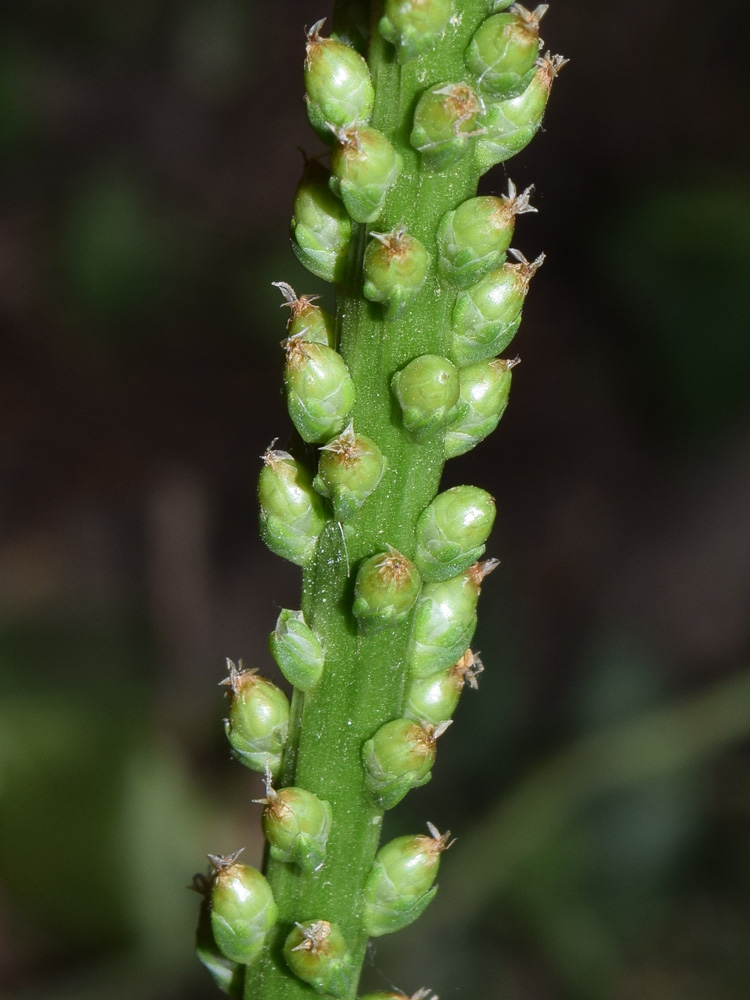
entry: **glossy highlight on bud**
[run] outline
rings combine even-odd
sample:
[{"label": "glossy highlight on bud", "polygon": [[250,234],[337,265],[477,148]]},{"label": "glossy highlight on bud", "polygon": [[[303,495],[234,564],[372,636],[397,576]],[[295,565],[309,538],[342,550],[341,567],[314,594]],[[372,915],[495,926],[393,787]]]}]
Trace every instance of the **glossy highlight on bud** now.
[{"label": "glossy highlight on bud", "polygon": [[315,303],[320,295],[305,295],[298,297],[291,285],[282,281],[271,283],[280,290],[285,300],[281,308],[290,308],[290,316],[287,326],[288,336],[293,337],[301,334],[306,341],[318,343],[334,348],[336,344],[335,325],[334,318]]},{"label": "glossy highlight on bud", "polygon": [[312,480],[307,470],[286,451],[274,450],[271,445],[263,457],[264,465],[259,478],[260,534],[267,547],[277,555],[303,567],[312,562],[318,537],[326,521],[326,514],[323,502],[312,486]]},{"label": "glossy highlight on bud", "polygon": [[278,774],[288,731],[290,709],[287,697],[276,685],[257,674],[256,670],[243,670],[241,660],[238,667],[228,658],[229,676],[220,683],[229,687],[231,691],[229,718],[224,721],[225,733],[235,756],[250,769],[263,773],[268,769],[274,777]]},{"label": "glossy highlight on bud", "polygon": [[352,421],[338,436],[321,448],[318,473],[313,482],[314,488],[332,502],[336,519],[343,522],[351,518],[367,497],[371,495],[382,480],[386,466],[385,458],[375,442],[367,436],[355,434]]},{"label": "glossy highlight on bud", "polygon": [[433,898],[437,890],[433,885],[438,872],[441,853],[451,846],[450,832],[441,835],[432,823],[427,823],[430,836],[403,836],[389,842],[378,851],[373,867],[365,886],[365,927],[370,936],[380,936],[400,930],[415,921]]},{"label": "glossy highlight on bud", "polygon": [[500,197],[482,196],[469,199],[444,216],[438,228],[439,267],[442,277],[455,287],[466,288],[477,282],[489,272],[503,264],[514,233],[516,215],[536,211],[529,201],[533,186],[518,194],[515,185],[508,180],[508,194]]},{"label": "glossy highlight on bud", "polygon": [[330,804],[303,788],[290,786],[277,791],[273,789],[270,772],[266,772],[266,798],[256,801],[265,805],[262,820],[263,831],[269,844],[269,853],[275,860],[296,864],[304,871],[310,872],[318,870],[325,861],[327,843],[332,821]]},{"label": "glossy highlight on bud", "polygon": [[441,669],[452,666],[462,655],[471,642],[477,624],[476,609],[483,581],[498,565],[498,560],[491,559],[477,563],[458,576],[447,580],[424,585],[417,604],[407,658],[410,677],[424,678]]},{"label": "glossy highlight on bud", "polygon": [[403,313],[409,302],[420,290],[425,282],[429,266],[429,256],[423,244],[415,237],[408,234],[402,225],[387,233],[370,232],[372,238],[366,248],[364,259],[364,295],[368,300],[384,304],[387,318],[394,319]]},{"label": "glossy highlight on bud", "polygon": [[343,935],[337,924],[322,920],[309,920],[303,923],[296,923],[284,943],[284,957],[290,969],[298,978],[307,983],[319,994],[328,994],[337,998],[345,996],[351,986],[354,973],[353,964]]},{"label": "glossy highlight on bud", "polygon": [[361,565],[356,577],[353,613],[360,621],[360,625],[371,628],[378,628],[395,625],[408,615],[418,597],[421,586],[421,577],[415,565],[394,548],[389,547],[388,551],[379,553],[365,560]]},{"label": "glossy highlight on bud", "polygon": [[324,650],[318,637],[305,621],[303,612],[283,608],[276,622],[275,630],[270,634],[268,642],[272,654],[283,675],[293,686],[302,691],[312,690],[317,684],[322,676],[325,660]]},{"label": "glossy highlight on bud", "polygon": [[311,124],[324,139],[330,139],[329,123],[342,128],[358,123],[367,124],[371,116],[374,103],[374,90],[369,69],[365,60],[354,48],[334,38],[325,38],[320,35],[325,19],[314,23],[308,34],[304,74],[308,114]]},{"label": "glossy highlight on bud", "polygon": [[458,486],[439,494],[421,514],[416,524],[416,545],[415,562],[425,582],[444,580],[457,575],[481,557],[494,522],[496,511],[494,500],[486,491],[474,486]]},{"label": "glossy highlight on bud", "polygon": [[458,407],[459,416],[446,429],[444,444],[445,459],[456,457],[469,451],[490,434],[497,426],[507,406],[512,377],[512,370],[520,361],[519,357],[510,360],[496,359],[476,363],[460,369],[459,373],[460,391]]},{"label": "glossy highlight on bud", "polygon": [[396,46],[399,62],[404,63],[434,47],[448,24],[453,12],[453,0],[386,0],[385,13],[379,22],[378,29],[382,37]]},{"label": "glossy highlight on bud", "polygon": [[452,340],[450,354],[455,363],[460,367],[488,359],[502,352],[512,340],[520,325],[522,310],[531,279],[545,260],[543,253],[531,263],[518,251],[511,248],[509,252],[518,263],[507,263],[484,278],[466,291],[459,293],[452,315]]},{"label": "glossy highlight on bud", "polygon": [[509,99],[517,96],[525,90],[532,78],[540,44],[539,35],[539,22],[548,9],[548,5],[540,5],[533,12],[514,2],[507,13],[495,13],[482,22],[472,38],[465,56],[467,66],[477,77],[477,84],[481,90],[496,99]]},{"label": "glossy highlight on bud", "polygon": [[340,282],[345,275],[347,258],[351,236],[352,222],[343,204],[331,191],[329,185],[329,174],[313,161],[308,161],[304,174],[295,194],[293,216],[291,223],[292,247],[299,261],[317,277],[330,282]]},{"label": "glossy highlight on bud", "polygon": [[391,387],[401,409],[404,428],[418,441],[424,440],[452,421],[456,414],[456,407],[459,397],[459,374],[455,366],[446,358],[437,355],[425,354],[416,358],[393,376]]},{"label": "glossy highlight on bud", "polygon": [[413,677],[408,687],[405,715],[418,720],[424,720],[436,726],[452,717],[465,684],[474,689],[478,687],[477,678],[484,668],[478,657],[468,648],[462,657],[452,667],[442,669],[424,678]]},{"label": "glossy highlight on bud", "polygon": [[530,83],[520,95],[511,99],[488,104],[481,118],[482,133],[477,140],[476,149],[477,164],[483,172],[515,155],[529,143],[541,125],[553,82],[562,68],[568,61],[561,56],[547,53],[537,61],[535,71]]},{"label": "glossy highlight on bud", "polygon": [[344,359],[336,351],[322,344],[312,343],[304,339],[304,333],[283,341],[286,352],[284,379],[290,416],[301,437],[307,442],[316,443],[328,440],[344,428],[355,401],[355,387]]},{"label": "glossy highlight on bud", "polygon": [[413,126],[410,138],[411,145],[420,153],[427,168],[433,170],[445,170],[468,152],[471,140],[480,133],[480,116],[483,109],[483,102],[467,83],[439,83],[425,91],[420,98],[415,110]]},{"label": "glossy highlight on bud", "polygon": [[355,126],[340,129],[332,126],[337,143],[331,155],[331,190],[342,199],[349,214],[356,222],[365,223],[374,222],[381,214],[387,194],[395,183],[402,169],[402,160],[387,137],[381,132],[369,127]]},{"label": "glossy highlight on bud", "polygon": [[411,789],[422,786],[429,781],[436,754],[436,742],[451,723],[446,722],[436,727],[426,722],[400,718],[384,724],[364,745],[362,757],[367,785],[375,803],[382,809],[390,809],[400,802]]},{"label": "glossy highlight on bud", "polygon": [[263,949],[268,932],[276,923],[277,909],[271,888],[263,875],[256,869],[238,862],[237,858],[240,852],[228,857],[209,856],[215,872],[211,889],[211,924],[215,941],[220,950],[228,959],[247,966],[257,960]]}]

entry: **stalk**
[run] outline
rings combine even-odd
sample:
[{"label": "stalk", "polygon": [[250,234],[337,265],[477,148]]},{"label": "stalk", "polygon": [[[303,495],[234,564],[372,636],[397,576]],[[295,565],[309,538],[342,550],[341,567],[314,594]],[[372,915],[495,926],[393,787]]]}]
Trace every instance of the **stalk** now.
[{"label": "stalk", "polygon": [[[303,567],[301,613],[283,612],[270,644],[281,669],[295,685],[290,707],[274,699],[257,677],[235,670],[229,680],[234,696],[227,732],[235,753],[249,766],[267,772],[264,827],[271,842],[256,910],[227,909],[232,941],[248,942],[250,958],[221,974],[222,988],[247,1000],[309,1000],[315,993],[353,1000],[369,936],[395,930],[416,918],[435,892],[429,888],[449,836],[402,838],[378,854],[383,812],[429,776],[437,738],[446,730],[462,684],[482,670],[469,651],[480,584],[495,562],[478,563],[494,517],[493,499],[474,487],[458,487],[436,500],[446,453],[446,433],[459,434],[465,451],[489,432],[503,414],[513,361],[495,361],[497,337],[512,338],[533,266],[505,261],[516,214],[531,210],[527,196],[474,200],[484,230],[478,233],[450,214],[474,197],[479,177],[504,140],[497,130],[487,145],[489,111],[512,123],[514,153],[520,126],[534,135],[546,103],[529,101],[528,88],[544,89],[549,73],[536,54],[538,18],[515,6],[496,20],[509,4],[478,0],[376,0],[369,5],[338,3],[334,22],[345,40],[368,39],[367,64],[348,46],[313,27],[307,42],[306,81],[310,122],[334,147],[330,195],[320,165],[309,164],[295,200],[294,249],[316,276],[338,282],[334,344],[321,311],[280,282],[292,311],[285,377],[291,415],[302,440],[327,452],[314,479],[315,452],[302,445],[291,455],[269,449],[260,483],[261,529],[271,549]],[[502,316],[470,309],[488,280],[502,289]],[[411,869],[399,859],[412,849],[420,853],[424,883],[399,885]],[[250,877],[235,857],[213,860],[218,871],[244,885]],[[208,901],[216,934],[226,904],[215,874]],[[481,68],[487,34],[506,47],[486,74]],[[471,366],[458,363],[464,336],[473,336]],[[531,110],[513,110],[520,94]],[[496,89],[482,92],[485,75]]]}]

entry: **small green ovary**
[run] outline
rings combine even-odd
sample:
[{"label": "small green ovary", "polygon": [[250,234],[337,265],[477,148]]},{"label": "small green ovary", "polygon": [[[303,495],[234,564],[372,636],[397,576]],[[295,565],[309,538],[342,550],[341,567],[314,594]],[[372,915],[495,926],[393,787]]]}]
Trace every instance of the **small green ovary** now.
[{"label": "small green ovary", "polygon": [[540,5],[532,12],[516,2],[508,13],[497,13],[483,21],[473,36],[466,53],[466,65],[476,75],[479,88],[496,99],[509,99],[517,96],[524,91],[532,79],[539,48],[539,22],[547,10],[547,5]]},{"label": "small green ovary", "polygon": [[259,478],[260,534],[268,548],[281,557],[303,567],[308,565],[313,559],[318,538],[326,520],[325,504],[313,488],[311,478],[307,470],[288,453],[270,448],[264,454],[264,465]]},{"label": "small green ovary", "polygon": [[374,104],[374,90],[369,69],[365,60],[354,48],[334,38],[324,38],[320,34],[325,18],[311,27],[308,37],[304,74],[308,115],[315,130],[325,139],[330,139],[330,124],[341,128],[369,122]]},{"label": "small green ovary", "polygon": [[352,960],[342,933],[336,924],[323,920],[309,920],[303,923],[297,923],[286,939],[283,951],[288,966],[297,977],[309,985],[319,994],[328,994],[337,998],[344,997],[351,987],[355,973]]},{"label": "small green ovary", "polygon": [[416,545],[415,562],[425,582],[444,580],[457,575],[477,561],[485,551],[484,543],[490,534],[495,518],[495,504],[493,498],[485,491],[475,486],[458,486],[439,494],[421,514],[416,524]]},{"label": "small green ovary", "polygon": [[478,134],[480,116],[483,109],[482,101],[467,83],[448,83],[436,84],[424,92],[420,98],[416,107],[410,141],[412,146],[420,153],[427,168],[433,170],[443,170],[452,165],[469,152],[471,140]]},{"label": "small green ovary", "polygon": [[370,233],[372,238],[366,248],[364,259],[364,281],[363,294],[371,301],[383,304],[388,319],[398,318],[421,289],[426,279],[430,262],[429,255],[423,244],[415,237],[408,234],[402,225],[387,233]]},{"label": "small green ovary", "polygon": [[345,274],[352,227],[352,222],[343,204],[331,191],[329,185],[329,174],[311,161],[295,194],[293,216],[291,224],[292,246],[299,261],[312,273],[325,281],[340,282]]},{"label": "small green ovary", "polygon": [[375,442],[364,435],[355,434],[352,422],[340,435],[321,448],[318,473],[313,482],[314,487],[319,493],[332,501],[336,518],[342,522],[350,519],[362,504],[380,484],[386,469],[385,458]]},{"label": "small green ovary", "polygon": [[394,548],[389,547],[388,551],[377,554],[363,561],[357,573],[352,611],[359,620],[360,626],[370,630],[396,625],[408,615],[417,599],[421,586],[421,577],[415,565]]},{"label": "small green ovary", "polygon": [[456,415],[456,408],[459,398],[459,373],[451,361],[438,355],[426,354],[416,358],[394,375],[391,384],[392,390],[400,406],[405,429],[418,441],[424,440],[451,422]]},{"label": "small green ovary", "polygon": [[336,351],[322,344],[312,343],[303,339],[304,335],[299,335],[283,342],[287,355],[284,375],[289,413],[296,428],[305,441],[313,443],[327,441],[344,427],[355,402],[355,387],[344,359]]},{"label": "small green ovary", "polygon": [[431,770],[436,754],[436,741],[450,723],[437,727],[424,722],[401,718],[385,724],[364,744],[362,755],[367,785],[375,803],[381,808],[390,809],[403,799],[411,789],[424,785],[431,777]]},{"label": "small green ovary", "polygon": [[253,670],[244,670],[240,661],[239,669],[231,660],[227,660],[230,675],[221,683],[230,687],[231,697],[229,716],[224,722],[226,735],[235,756],[249,768],[262,773],[267,770],[274,776],[278,774],[288,731],[290,709],[289,702],[284,692]]},{"label": "small green ovary", "polygon": [[471,688],[477,689],[477,676],[484,670],[479,658],[468,648],[463,656],[451,667],[442,669],[423,678],[415,677],[410,681],[407,692],[405,716],[424,721],[437,725],[452,718],[458,704],[461,693],[467,682]]},{"label": "small green ovary", "polygon": [[310,872],[318,870],[325,862],[327,843],[332,821],[331,805],[305,789],[291,786],[275,791],[271,786],[269,775],[266,791],[265,808],[262,819],[263,830],[269,845],[270,854],[275,860],[298,865],[303,871]]},{"label": "small green ovary", "polygon": [[215,868],[215,873],[211,890],[211,924],[215,941],[221,952],[229,959],[240,964],[249,965],[258,959],[264,947],[268,932],[276,923],[277,909],[271,888],[263,875],[254,868],[237,862],[237,854],[226,858],[209,856]]},{"label": "small green ovary", "polygon": [[458,409],[459,415],[446,429],[444,444],[445,459],[456,457],[469,451],[490,434],[497,426],[507,406],[512,378],[512,370],[520,361],[519,357],[510,360],[496,359],[476,363],[462,368],[459,373],[460,389]]},{"label": "small green ovary", "polygon": [[365,223],[374,222],[381,214],[387,194],[395,183],[402,169],[402,159],[384,134],[372,128],[356,126],[346,129],[335,129],[334,133],[338,141],[331,157],[332,176],[330,182],[331,191],[342,199],[349,214],[356,222]]}]

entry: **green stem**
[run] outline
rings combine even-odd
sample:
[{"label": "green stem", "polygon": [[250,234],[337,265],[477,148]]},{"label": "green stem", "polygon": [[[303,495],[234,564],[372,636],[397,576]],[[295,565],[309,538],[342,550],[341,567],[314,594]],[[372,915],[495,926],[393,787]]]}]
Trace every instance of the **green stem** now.
[{"label": "green stem", "polygon": [[[434,268],[421,292],[402,318],[385,320],[381,307],[367,302],[362,295],[362,258],[368,233],[361,225],[353,238],[348,277],[339,290],[338,313],[340,348],[356,385],[355,430],[374,439],[388,460],[386,479],[344,530],[335,522],[329,523],[320,538],[315,565],[305,573],[303,596],[304,616],[320,637],[326,651],[326,669],[321,683],[307,695],[295,694],[282,783],[294,782],[332,804],[333,818],[326,863],[319,872],[304,873],[295,866],[268,859],[267,872],[279,909],[279,920],[266,956],[246,973],[245,1000],[309,1000],[314,991],[289,972],[280,949],[294,921],[322,918],[339,924],[359,968],[364,960],[367,939],[362,920],[363,889],[377,849],[383,815],[366,790],[361,759],[362,745],[382,724],[401,715],[410,622],[377,632],[359,632],[351,612],[354,575],[359,561],[391,545],[412,558],[416,518],[438,491],[443,464],[442,437],[417,444],[404,432],[389,386],[393,374],[420,353],[445,353],[452,297],[441,291]],[[400,67],[391,48],[374,32],[368,59],[377,91],[373,126],[386,133],[404,157],[404,172],[391,194],[377,230],[387,231],[402,223],[423,242],[436,262],[436,228],[442,215],[475,193],[479,173],[469,155],[447,172],[426,174],[408,140],[415,99],[424,88],[443,81],[460,81],[465,74],[462,56],[473,30],[487,11],[487,0],[465,0],[461,5],[462,22],[451,43]]]}]

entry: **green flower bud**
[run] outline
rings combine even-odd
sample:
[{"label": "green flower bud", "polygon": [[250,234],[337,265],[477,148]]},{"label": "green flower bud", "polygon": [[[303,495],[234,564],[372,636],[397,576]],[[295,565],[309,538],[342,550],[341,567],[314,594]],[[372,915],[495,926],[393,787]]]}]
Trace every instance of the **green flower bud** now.
[{"label": "green flower bud", "polygon": [[296,864],[306,872],[318,871],[325,859],[327,842],[332,820],[331,805],[305,789],[291,786],[275,791],[272,786],[271,775],[266,772],[266,799],[253,800],[266,806],[262,818],[262,824],[271,856],[276,860]]},{"label": "green flower bud", "polygon": [[283,609],[278,617],[275,629],[269,636],[269,646],[272,654],[285,678],[295,687],[302,691],[308,691],[315,687],[321,678],[325,661],[324,650],[318,637],[306,623],[302,611]]},{"label": "green flower bud", "polygon": [[482,133],[477,140],[476,151],[477,164],[482,172],[514,156],[530,142],[541,125],[553,81],[568,61],[559,55],[553,57],[548,53],[537,61],[536,69],[530,83],[520,95],[512,99],[489,104],[481,118]]},{"label": "green flower bud", "polygon": [[333,38],[323,38],[320,34],[325,18],[314,24],[308,34],[304,72],[308,115],[312,125],[325,140],[330,138],[328,122],[340,128],[369,122],[374,104],[374,89],[366,61],[356,50],[343,42]]},{"label": "green flower bud", "polygon": [[508,194],[501,197],[481,196],[469,199],[442,217],[438,230],[439,265],[442,277],[457,288],[467,288],[504,263],[515,228],[515,215],[538,210],[528,203],[533,186],[518,195],[514,183],[508,180]]},{"label": "green flower bud", "polygon": [[286,361],[284,379],[287,392],[287,404],[292,421],[302,438],[307,442],[319,442],[328,440],[344,428],[355,401],[355,388],[344,359],[334,350],[322,344],[305,341],[303,333],[285,340],[282,345],[286,351]]},{"label": "green flower bud", "polygon": [[423,244],[415,237],[409,235],[403,226],[399,226],[389,233],[369,233],[373,238],[367,246],[364,257],[364,294],[370,301],[383,303],[386,311],[386,316],[391,319],[398,317],[404,310],[409,301],[419,292],[425,281],[429,266],[429,255]]},{"label": "green flower bud", "polygon": [[494,522],[496,511],[494,499],[484,490],[473,486],[457,486],[438,495],[420,515],[416,527],[416,547],[415,562],[425,582],[445,580],[460,573],[481,557]]},{"label": "green flower bud", "polygon": [[391,382],[392,390],[401,408],[404,427],[416,440],[423,440],[453,420],[456,415],[456,407],[459,397],[459,372],[447,358],[427,353],[416,358],[395,374]]},{"label": "green flower bud", "polygon": [[416,677],[411,680],[407,692],[406,716],[438,725],[452,717],[458,704],[460,695],[466,683],[475,690],[478,686],[477,677],[484,669],[480,659],[468,648],[458,662],[451,667],[442,669],[424,678]]},{"label": "green flower bud", "polygon": [[400,802],[411,789],[422,786],[430,780],[436,753],[436,742],[451,723],[446,722],[436,727],[426,722],[400,718],[384,724],[363,746],[363,761],[367,785],[375,803],[382,809],[390,809]]},{"label": "green flower bud", "polygon": [[373,867],[365,886],[365,927],[370,936],[380,936],[403,929],[418,918],[435,895],[437,888],[433,886],[439,867],[441,853],[451,846],[450,832],[441,835],[432,823],[427,823],[430,836],[403,836],[389,842],[378,851]]},{"label": "green flower bud", "polygon": [[382,453],[374,441],[367,436],[355,434],[352,421],[336,438],[321,448],[318,473],[313,482],[314,487],[320,494],[331,499],[336,519],[342,522],[350,519],[363,502],[378,486],[385,472],[386,462]]},{"label": "green flower bud", "polygon": [[372,128],[354,125],[344,130],[331,126],[338,142],[331,155],[332,175],[330,181],[330,189],[342,199],[349,214],[356,222],[367,223],[375,221],[381,213],[389,190],[397,180],[402,168],[402,159],[384,134]]},{"label": "green flower bud", "polygon": [[273,776],[277,775],[281,765],[282,754],[287,736],[290,708],[286,695],[275,685],[252,670],[243,670],[241,660],[238,667],[228,659],[229,677],[219,683],[231,687],[231,700],[229,718],[224,721],[225,731],[234,755],[250,769],[263,773],[267,768]]},{"label": "green flower bud", "polygon": [[291,315],[287,325],[289,337],[304,335],[303,339],[309,342],[319,343],[332,348],[336,346],[335,322],[332,316],[314,303],[321,296],[313,295],[297,296],[293,288],[287,282],[272,282],[273,287],[278,287],[285,299],[282,308],[289,307]]},{"label": "green flower bud", "polygon": [[260,534],[266,544],[272,552],[300,566],[306,566],[313,558],[318,537],[326,521],[326,514],[323,502],[313,488],[311,478],[307,470],[287,452],[276,450],[271,445],[263,457],[264,465],[259,478]]},{"label": "green flower bud", "polygon": [[540,5],[532,12],[515,2],[508,13],[496,13],[482,22],[472,38],[465,56],[467,66],[478,78],[478,85],[482,91],[497,99],[509,99],[517,96],[524,91],[532,79],[540,45],[539,22],[548,9],[548,5]]},{"label": "green flower bud", "polygon": [[293,250],[302,264],[317,277],[330,282],[340,282],[345,274],[352,224],[344,206],[329,189],[329,174],[311,160],[307,165],[294,199],[294,212],[291,224]]},{"label": "green flower bud", "polygon": [[355,584],[353,614],[360,619],[360,625],[377,628],[398,623],[407,616],[418,597],[421,585],[421,577],[413,563],[389,545],[388,551],[379,553],[367,559],[360,565]]},{"label": "green flower bud", "polygon": [[449,459],[468,452],[495,429],[507,406],[512,376],[511,370],[521,361],[519,357],[510,360],[496,359],[489,362],[483,361],[459,370],[460,392],[458,408],[460,415],[446,430],[444,446],[445,459]]},{"label": "green flower bud", "polygon": [[211,922],[214,938],[221,952],[232,961],[247,965],[255,961],[262,952],[268,932],[276,924],[277,908],[270,885],[259,871],[236,861],[240,851],[228,857],[208,856],[215,870],[211,894]]},{"label": "green flower bud", "polygon": [[490,559],[477,563],[460,575],[448,580],[425,584],[420,595],[415,612],[413,628],[407,655],[408,668],[412,677],[423,678],[452,665],[459,659],[470,644],[477,624],[476,610],[483,579],[497,567],[499,561]]},{"label": "green flower bud", "polygon": [[514,264],[507,263],[489,274],[471,288],[459,294],[452,315],[453,337],[450,354],[455,363],[460,367],[488,359],[503,351],[513,339],[521,321],[521,313],[531,279],[545,260],[545,255],[541,254],[532,264],[519,252],[511,248],[510,252],[518,262]]},{"label": "green flower bud", "polygon": [[207,893],[200,909],[199,921],[196,933],[196,956],[209,973],[221,991],[233,998],[242,998],[245,966],[228,958],[219,949],[215,940],[211,923],[210,892],[210,885],[204,876],[195,876],[194,887],[198,891]]},{"label": "green flower bud", "polygon": [[399,62],[404,63],[434,47],[447,25],[452,15],[452,0],[385,0],[385,14],[380,21],[378,28],[381,36],[396,46]]},{"label": "green flower bud", "polygon": [[472,138],[480,134],[479,118],[484,106],[470,85],[463,83],[443,83],[431,87],[422,94],[415,110],[413,127],[410,138],[411,145],[422,155],[424,163],[429,169],[442,170],[453,164],[467,152]]},{"label": "green flower bud", "polygon": [[290,969],[298,978],[307,983],[319,994],[328,994],[337,998],[345,996],[351,986],[355,971],[344,937],[336,924],[323,920],[297,923],[288,936],[284,945],[284,956]]}]

